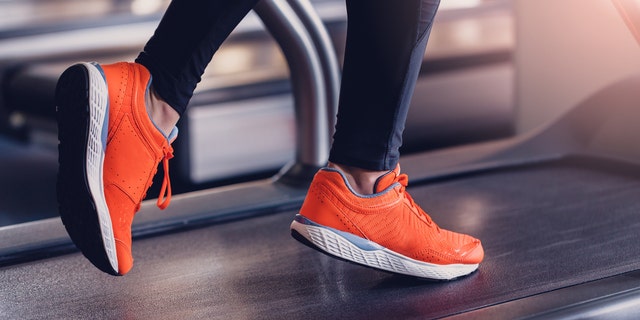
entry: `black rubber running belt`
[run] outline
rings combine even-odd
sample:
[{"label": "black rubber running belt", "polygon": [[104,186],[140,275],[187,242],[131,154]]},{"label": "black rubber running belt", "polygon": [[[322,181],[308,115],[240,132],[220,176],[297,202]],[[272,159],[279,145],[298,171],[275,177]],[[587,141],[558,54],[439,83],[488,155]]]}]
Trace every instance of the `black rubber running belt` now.
[{"label": "black rubber running belt", "polygon": [[95,269],[78,253],[0,269],[0,308],[5,318],[57,318],[72,315],[79,318],[152,318],[160,315],[164,318],[220,318],[233,319],[281,318],[312,318],[381,319],[441,317],[640,269],[640,248],[637,244],[637,229],[640,225],[638,195],[640,191],[640,170],[636,167],[574,159],[570,160],[495,171],[432,182],[426,185],[410,186],[409,191],[442,227],[472,234],[483,240],[487,258],[476,273],[453,282],[432,282],[380,272],[329,258],[301,245],[290,237],[288,227],[295,212],[286,212],[134,241],[133,253],[136,259],[134,269],[124,277],[110,277]]}]

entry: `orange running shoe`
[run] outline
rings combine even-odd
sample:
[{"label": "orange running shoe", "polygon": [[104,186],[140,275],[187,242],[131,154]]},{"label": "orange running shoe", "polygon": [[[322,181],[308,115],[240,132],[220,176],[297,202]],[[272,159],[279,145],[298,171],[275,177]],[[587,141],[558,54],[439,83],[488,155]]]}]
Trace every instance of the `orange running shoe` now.
[{"label": "orange running shoe", "polygon": [[151,82],[150,75],[144,66],[132,63],[120,63],[102,66],[95,63],[80,63],[70,67],[61,75],[56,88],[56,97],[59,137],[59,167],[57,189],[60,216],[73,242],[90,261],[101,270],[112,275],[123,275],[131,269],[133,262],[131,251],[131,226],[134,215],[138,210],[157,170],[160,161],[164,162],[165,177],[158,203],[159,207],[164,208],[170,203],[171,191],[168,175],[168,163],[173,151],[170,144],[177,135],[177,128],[167,137],[158,130],[149,117],[145,105],[145,96]]},{"label": "orange running shoe", "polygon": [[396,273],[431,279],[450,280],[470,273],[476,270],[484,255],[480,241],[470,236],[441,229],[431,219],[412,199],[405,189],[407,185],[408,177],[401,173],[398,165],[395,170],[390,171],[376,180],[374,195],[360,195],[354,192],[342,172],[331,168],[323,168],[315,176],[299,214],[295,218],[291,225],[291,231],[294,238],[324,253],[366,266]]}]

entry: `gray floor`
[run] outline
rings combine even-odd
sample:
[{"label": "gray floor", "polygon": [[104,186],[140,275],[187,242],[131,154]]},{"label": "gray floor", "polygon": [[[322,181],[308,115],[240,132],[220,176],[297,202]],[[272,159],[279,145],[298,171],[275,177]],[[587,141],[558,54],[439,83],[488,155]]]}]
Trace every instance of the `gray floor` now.
[{"label": "gray floor", "polygon": [[447,180],[410,188],[412,194],[442,227],[472,234],[482,239],[486,252],[486,259],[477,272],[454,282],[431,282],[379,272],[329,258],[298,243],[289,236],[288,225],[295,212],[286,212],[134,241],[135,268],[126,277],[111,277],[97,271],[78,253],[0,269],[0,313],[6,318],[205,318],[244,319],[267,318],[431,318],[450,315],[640,269],[640,249],[637,245],[637,229],[639,225],[637,194],[640,190],[640,177],[638,169],[572,161],[499,171]]}]

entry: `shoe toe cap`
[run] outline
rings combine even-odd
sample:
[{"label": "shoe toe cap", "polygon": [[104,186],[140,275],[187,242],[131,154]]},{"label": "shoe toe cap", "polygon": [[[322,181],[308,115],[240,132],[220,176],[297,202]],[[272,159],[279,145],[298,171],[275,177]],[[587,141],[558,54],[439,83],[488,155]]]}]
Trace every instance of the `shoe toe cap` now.
[{"label": "shoe toe cap", "polygon": [[473,239],[471,242],[464,246],[462,257],[464,264],[477,264],[481,262],[484,257],[484,251],[481,242],[477,239]]}]

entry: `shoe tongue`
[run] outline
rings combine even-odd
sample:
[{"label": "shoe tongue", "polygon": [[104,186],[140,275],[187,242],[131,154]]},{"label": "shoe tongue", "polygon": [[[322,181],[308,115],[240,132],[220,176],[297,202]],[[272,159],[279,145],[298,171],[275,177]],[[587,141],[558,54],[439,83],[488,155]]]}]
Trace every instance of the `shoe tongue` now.
[{"label": "shoe tongue", "polygon": [[393,184],[398,181],[398,177],[400,173],[400,167],[398,164],[395,169],[391,170],[384,174],[379,177],[376,181],[374,185],[374,193],[378,193],[381,192]]}]

